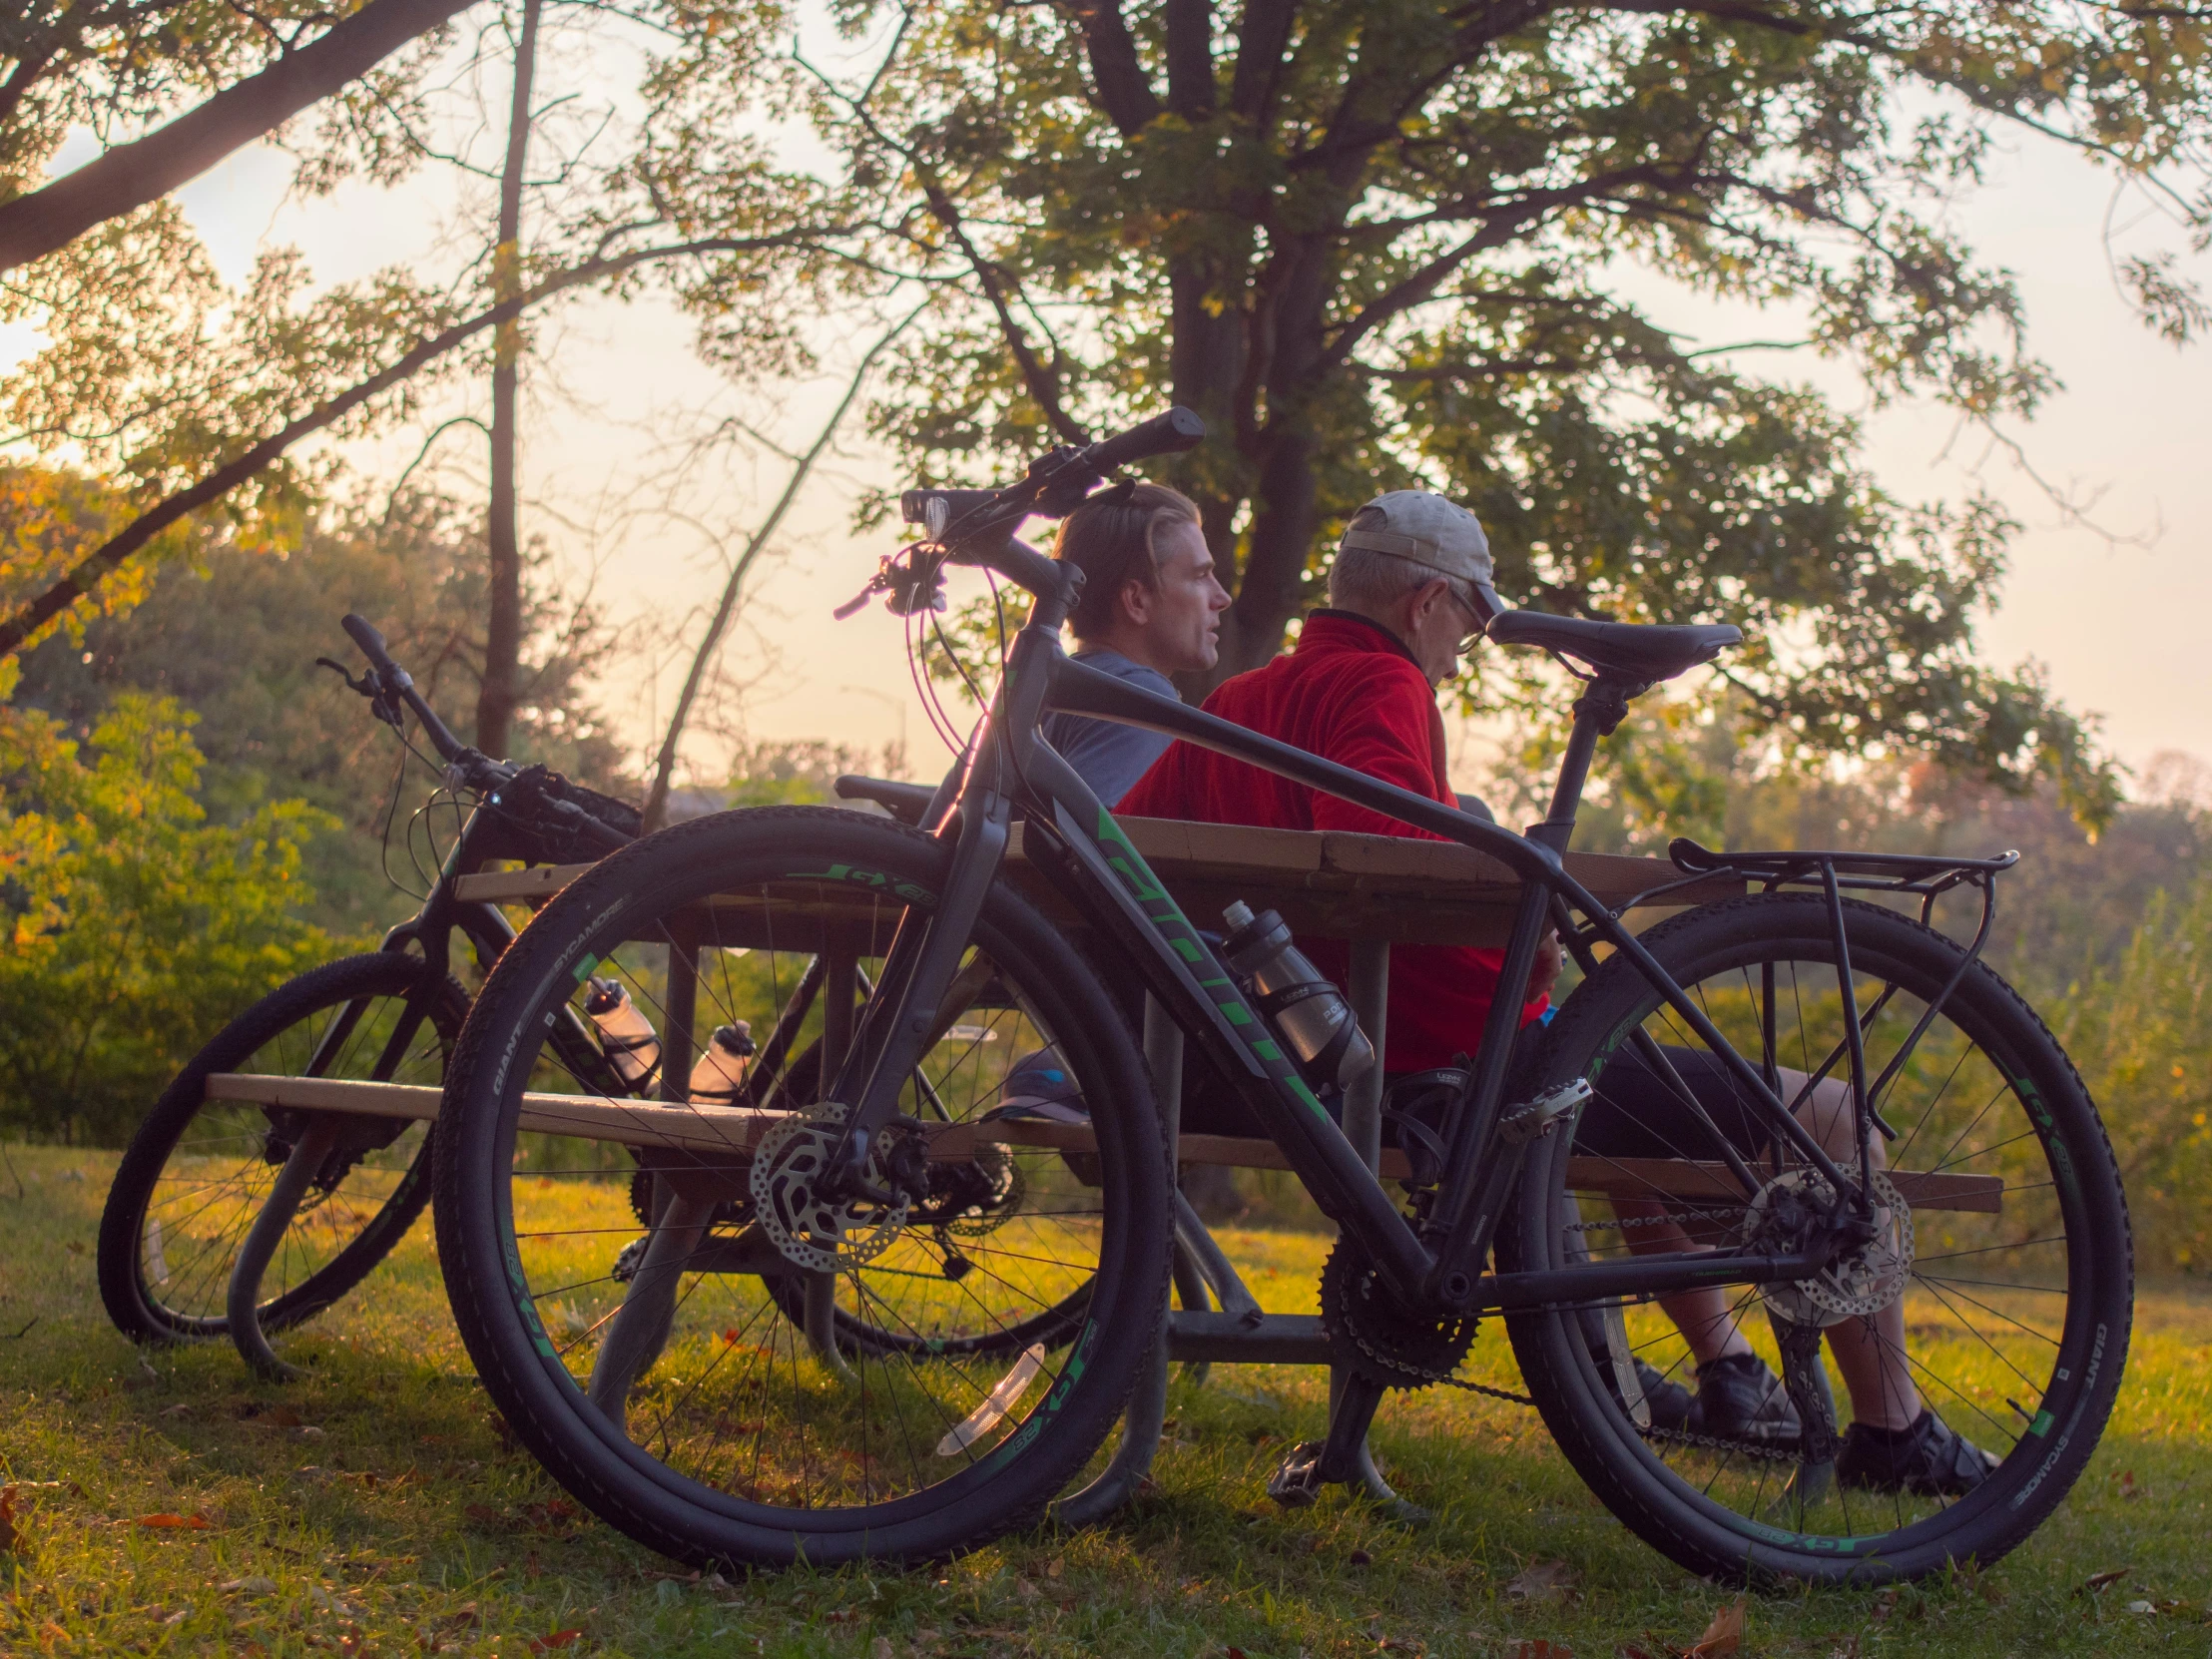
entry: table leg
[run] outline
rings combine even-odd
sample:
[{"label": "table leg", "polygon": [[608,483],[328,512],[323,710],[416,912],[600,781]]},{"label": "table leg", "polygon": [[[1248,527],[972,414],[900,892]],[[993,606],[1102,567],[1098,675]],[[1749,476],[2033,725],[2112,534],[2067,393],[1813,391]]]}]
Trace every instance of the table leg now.
[{"label": "table leg", "polygon": [[256,1317],[263,1277],[295,1216],[309,1184],[336,1144],[336,1132],[327,1119],[308,1118],[241,1247],[227,1291],[227,1326],[235,1346],[256,1372],[275,1381],[298,1378],[298,1371],[276,1357]]},{"label": "table leg", "polygon": [[[1122,1437],[1108,1468],[1089,1485],[1054,1504],[1052,1517],[1062,1525],[1081,1527],[1104,1519],[1134,1495],[1147,1477],[1158,1448],[1165,1417],[1168,1383],[1167,1310],[1163,1307],[1161,1322],[1125,1412]],[[1145,1005],[1144,1048],[1169,1146],[1179,1141],[1183,1042],[1183,1033],[1164,1009],[1148,994]]]},{"label": "table leg", "polygon": [[[857,953],[851,940],[832,931],[826,940],[823,992],[824,1022],[818,1089],[826,1099],[851,1047],[855,1024],[855,997],[859,978]],[[857,1381],[841,1356],[835,1340],[834,1316],[836,1279],[834,1273],[814,1273],[803,1276],[803,1331],[814,1354],[840,1381],[851,1384]]]},{"label": "table leg", "polygon": [[[1361,940],[1352,943],[1349,1001],[1378,1058],[1375,1067],[1347,1090],[1343,1126],[1347,1138],[1372,1172],[1380,1167],[1389,964],[1389,947],[1386,941]],[[1419,1518],[1420,1510],[1398,1498],[1375,1464],[1371,1450],[1363,1434],[1354,1464],[1354,1478],[1373,1500],[1390,1506],[1404,1518]],[[1332,1420],[1345,1396],[1348,1378],[1341,1370],[1333,1370],[1331,1382]]]}]

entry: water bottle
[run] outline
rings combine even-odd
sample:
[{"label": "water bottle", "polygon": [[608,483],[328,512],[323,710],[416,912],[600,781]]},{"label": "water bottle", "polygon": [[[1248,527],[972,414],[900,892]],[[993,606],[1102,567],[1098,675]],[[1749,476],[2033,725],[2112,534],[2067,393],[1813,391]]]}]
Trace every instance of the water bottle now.
[{"label": "water bottle", "polygon": [[1348,1087],[1376,1064],[1375,1050],[1337,986],[1323,977],[1293,942],[1290,930],[1273,909],[1255,913],[1240,899],[1223,911],[1229,933],[1222,947],[1232,967],[1249,983],[1258,1006],[1300,1062],[1321,1080]]},{"label": "water bottle", "polygon": [[742,1020],[716,1027],[692,1072],[688,1095],[693,1104],[734,1106],[742,1090],[751,1059],[757,1052],[749,1021]]},{"label": "water bottle", "polygon": [[661,1061],[661,1042],[650,1021],[637,1009],[624,986],[614,978],[592,977],[583,1007],[600,1032],[602,1046],[612,1068],[625,1086],[634,1090],[649,1080]]}]

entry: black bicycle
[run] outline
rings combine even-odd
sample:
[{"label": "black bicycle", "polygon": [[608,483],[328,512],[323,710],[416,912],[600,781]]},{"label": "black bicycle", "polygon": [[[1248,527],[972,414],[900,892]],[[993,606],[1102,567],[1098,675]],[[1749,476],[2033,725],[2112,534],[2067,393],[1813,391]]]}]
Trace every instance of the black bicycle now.
[{"label": "black bicycle", "polygon": [[[486,969],[515,935],[498,907],[458,898],[456,883],[494,861],[577,863],[632,841],[641,828],[636,810],[543,769],[488,759],[450,734],[366,621],[349,615],[343,624],[370,664],[358,681],[324,658],[404,740],[409,712],[440,761],[458,831],[416,915],[387,932],[379,951],[332,961],[294,978],[246,1010],[202,1049],[161,1096],[123,1156],[102,1217],[97,1266],[103,1298],[117,1328],[137,1342],[232,1338],[258,1369],[282,1375],[266,1335],[300,1325],[347,1293],[399,1242],[428,1201],[436,1094],[469,1002],[450,968],[456,930]],[[276,1079],[386,1082],[416,1089],[411,1116],[317,1110],[296,1087],[274,1088]],[[594,1022],[578,1017],[551,1035],[570,1067],[620,1089]]]},{"label": "black bicycle", "polygon": [[[1624,1523],[1691,1570],[1726,1579],[1878,1580],[1995,1559],[2027,1536],[2077,1478],[2110,1412],[2128,1342],[2133,1273],[2124,1198],[2102,1126],[2068,1060],[2030,1009],[1981,960],[1998,873],[2014,861],[1674,849],[1682,886],[1727,872],[1762,890],[1633,933],[1561,864],[1595,747],[1637,695],[1739,642],[1732,627],[1634,627],[1508,611],[1488,620],[1491,641],[1554,651],[1587,679],[1549,815],[1523,837],[1074,664],[1057,639],[1080,578],[1012,537],[1025,515],[1062,516],[1119,466],[1199,442],[1203,425],[1178,409],[1104,443],[1052,450],[1007,490],[915,492],[908,512],[930,535],[886,560],[871,587],[909,619],[930,616],[946,564],[980,565],[1035,596],[979,733],[912,828],[827,809],[746,810],[685,824],[608,857],[543,909],[498,962],[466,1023],[447,1078],[434,1181],[441,1261],[457,1323],[496,1404],[554,1475],[606,1519],[663,1552],[700,1563],[931,1559],[1034,1520],[1091,1465],[1161,1325],[1174,1221],[1170,1157],[1123,993],[1140,987],[1267,1129],[1340,1236],[1320,1286],[1330,1354],[1345,1380],[1325,1443],[1306,1449],[1305,1480],[1349,1479],[1385,1390],[1452,1381],[1484,1314],[1503,1315],[1527,1387],[1572,1465]],[[1369,1172],[1278,1029],[1077,777],[1036,735],[1047,709],[1125,721],[1204,746],[1485,852],[1522,882],[1498,997],[1463,1087],[1429,1092],[1395,1191]],[[595,982],[620,981],[680,1055],[709,1020],[773,1019],[809,971],[832,984],[812,1085],[746,1104],[639,1107],[570,1068],[552,1037]],[[1971,1492],[1872,1490],[1835,1477],[1841,1423],[1823,1340],[1898,1328],[1882,1357],[1996,1457]],[[1788,1436],[1730,1437],[1656,1419],[1646,1378],[1680,1371],[1687,1351],[1657,1299],[1715,1290],[1768,1316],[1746,1328],[1780,1374],[1796,1415]],[[653,1140],[670,1190],[640,1258],[615,1271],[631,1222],[612,1182],[548,1189],[514,1161],[520,1134],[562,1109],[580,1138]],[[1516,1028],[1541,939],[1556,928],[1583,977],[1549,1025]],[[1623,1146],[1603,1095],[1633,1069],[1691,1126]],[[1979,895],[1979,927],[1963,944],[1932,925],[1942,893]]]}]

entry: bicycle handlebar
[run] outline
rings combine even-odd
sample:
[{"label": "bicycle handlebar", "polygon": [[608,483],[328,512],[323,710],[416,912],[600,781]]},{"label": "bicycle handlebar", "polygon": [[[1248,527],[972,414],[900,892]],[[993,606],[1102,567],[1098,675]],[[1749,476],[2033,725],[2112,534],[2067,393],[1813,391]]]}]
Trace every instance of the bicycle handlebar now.
[{"label": "bicycle handlebar", "polygon": [[1089,446],[1084,452],[1085,462],[1102,474],[1154,455],[1186,452],[1201,443],[1207,434],[1206,423],[1194,412],[1178,404],[1133,428]]},{"label": "bicycle handlebar", "polygon": [[449,764],[473,752],[459,741],[416,690],[409,674],[395,662],[381,633],[363,617],[348,612],[341,620],[341,626],[360,650],[386,692],[398,698],[414,714],[438,756]]}]

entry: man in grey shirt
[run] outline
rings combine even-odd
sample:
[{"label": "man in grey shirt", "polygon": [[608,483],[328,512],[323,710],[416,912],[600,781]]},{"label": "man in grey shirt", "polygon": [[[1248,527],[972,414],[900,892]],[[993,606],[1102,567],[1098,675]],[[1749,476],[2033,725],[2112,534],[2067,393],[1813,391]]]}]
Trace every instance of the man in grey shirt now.
[{"label": "man in grey shirt", "polygon": [[[1217,578],[1194,503],[1168,486],[1139,482],[1104,491],[1062,521],[1053,552],[1086,573],[1083,593],[1070,619],[1077,661],[1164,697],[1179,697],[1170,675],[1210,669],[1217,660],[1220,617],[1232,600]],[[1040,732],[1109,809],[1115,805],[1170,745],[1170,738],[1134,727],[1063,713],[1047,715]]]}]

